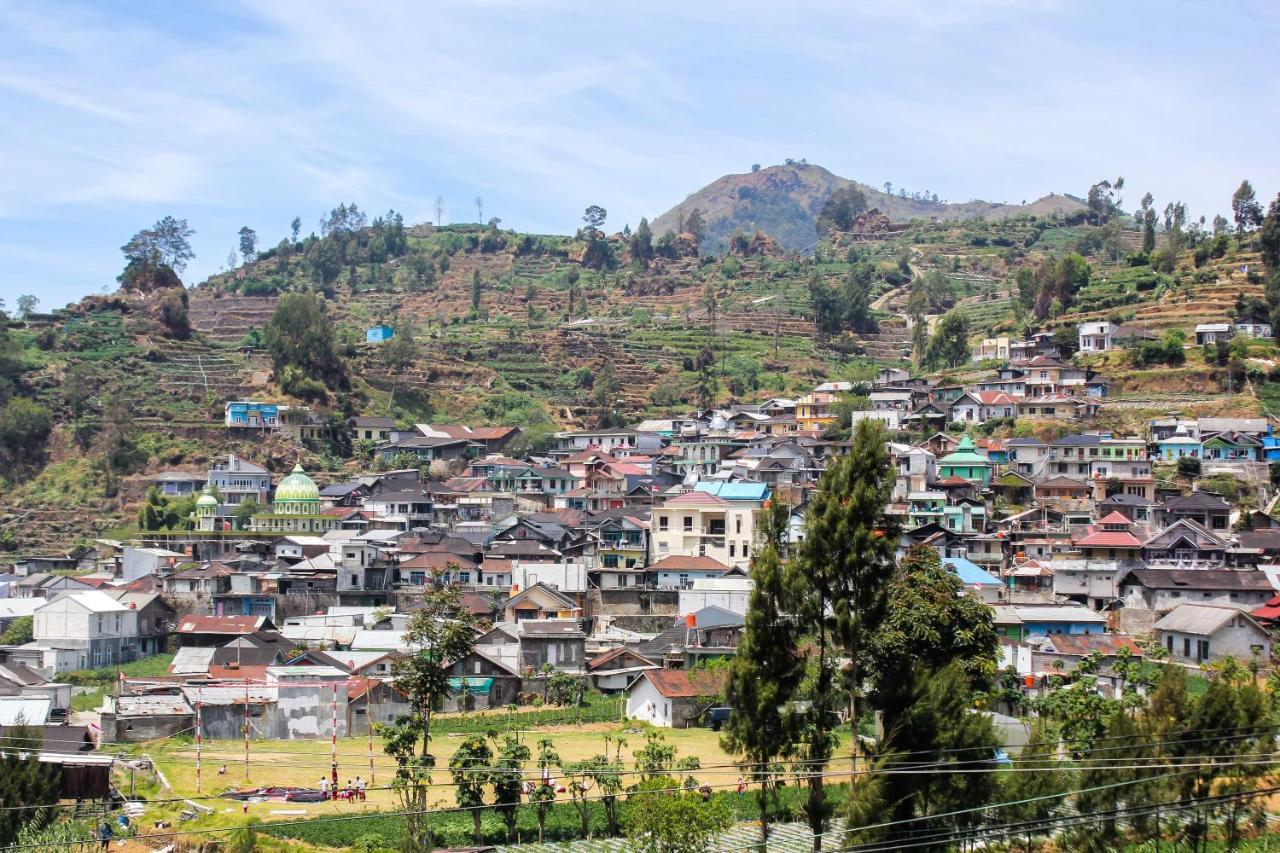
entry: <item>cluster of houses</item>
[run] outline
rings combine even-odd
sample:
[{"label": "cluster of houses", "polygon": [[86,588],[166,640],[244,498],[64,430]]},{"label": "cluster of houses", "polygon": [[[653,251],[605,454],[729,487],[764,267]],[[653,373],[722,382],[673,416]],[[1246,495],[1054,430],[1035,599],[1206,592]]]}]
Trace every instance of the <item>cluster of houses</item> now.
[{"label": "cluster of houses", "polygon": [[[150,478],[166,496],[197,496],[190,530],[159,531],[129,543],[101,539],[71,556],[23,560],[0,579],[0,629],[20,616],[33,617],[32,642],[0,648],[0,704],[47,700],[46,724],[65,719],[70,694],[54,677],[72,670],[111,668],[164,650],[177,651],[168,676],[124,680],[102,709],[103,730],[115,741],[144,740],[190,729],[198,712],[210,738],[241,732],[245,717],[263,738],[316,737],[361,733],[408,710],[394,680],[396,659],[412,650],[404,631],[428,587],[453,584],[480,624],[473,653],[453,663],[451,710],[504,706],[545,690],[550,673],[566,673],[603,692],[625,694],[627,715],[659,725],[689,725],[715,700],[718,678],[699,661],[732,655],[743,630],[759,516],[774,501],[792,507],[789,536],[801,537],[805,507],[828,461],[849,448],[830,431],[852,384],[828,381],[805,395],[614,428],[561,432],[547,454],[508,456],[518,428],[429,423],[403,428],[387,418],[354,417],[348,427],[386,469],[321,486],[298,465],[282,477],[233,454],[203,471],[166,471]],[[901,547],[932,546],[970,592],[991,606],[1006,660],[1033,690],[1093,652],[1139,654],[1155,641],[1178,663],[1196,667],[1230,655],[1270,663],[1272,626],[1280,619],[1280,523],[1156,471],[1189,456],[1201,461],[1200,475],[1229,474],[1258,507],[1272,495],[1266,463],[1280,450],[1267,420],[1242,418],[1160,419],[1141,437],[1088,429],[1052,437],[978,437],[947,426],[1003,419],[1085,419],[1106,395],[1106,381],[1047,352],[1017,353],[1031,357],[1010,362],[972,387],[941,387],[893,367],[881,371],[869,395],[870,408],[851,415],[884,423],[896,478],[889,512],[901,521]],[[239,402],[228,404],[228,418],[255,430],[288,412]]]}]

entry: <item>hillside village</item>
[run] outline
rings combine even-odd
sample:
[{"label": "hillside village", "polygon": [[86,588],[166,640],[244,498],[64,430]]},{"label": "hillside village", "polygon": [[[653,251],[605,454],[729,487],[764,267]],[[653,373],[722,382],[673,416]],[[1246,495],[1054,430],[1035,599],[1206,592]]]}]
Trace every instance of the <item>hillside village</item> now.
[{"label": "hillside village", "polygon": [[[338,742],[366,738],[371,782],[376,739],[401,783],[417,771],[396,743],[448,739],[412,727],[437,714],[442,732],[462,734],[501,718],[571,742],[581,725],[616,725],[650,739],[711,733],[692,760],[710,765],[743,739],[742,658],[760,659],[749,627],[778,614],[770,564],[814,566],[813,543],[911,577],[945,598],[943,636],[989,635],[991,649],[953,653],[968,667],[964,716],[978,714],[1012,751],[1073,720],[1063,701],[1109,710],[1147,704],[1172,669],[1198,685],[1270,681],[1280,613],[1280,442],[1272,290],[1260,278],[1277,265],[1262,239],[1153,228],[1062,195],[1050,216],[894,222],[874,208],[830,226],[810,258],[783,252],[765,233],[733,240],[719,259],[687,231],[649,245],[626,233],[531,238],[487,226],[401,228],[394,216],[246,256],[241,267],[175,295],[142,277],[113,296],[8,321],[21,400],[54,413],[35,453],[9,460],[0,597],[0,727],[39,730],[66,779],[93,775],[92,799],[109,798],[143,749],[189,806],[178,819],[203,821],[202,749],[243,739],[246,785],[252,743],[333,744],[333,780],[298,787],[287,764],[268,771],[278,783],[240,789],[215,776],[213,790],[261,808],[297,796],[337,804]],[[874,713],[827,710],[862,739],[901,737],[881,676]],[[866,465],[839,502],[860,507],[844,540],[822,527],[840,476]],[[344,283],[314,281],[310,256],[340,245],[349,254]],[[906,661],[932,654],[938,640],[908,640],[885,628]],[[809,634],[795,637],[791,662],[820,660]],[[795,709],[827,700],[816,687],[793,685]],[[424,695],[414,667],[437,664],[439,687]],[[459,625],[460,644],[441,656],[433,643]],[[478,823],[468,840],[516,836],[511,826],[483,834]],[[385,259],[377,241],[399,241],[404,254]],[[600,766],[560,762],[584,780]],[[76,391],[86,374],[106,392]],[[853,600],[846,589],[817,612]]]},{"label": "hillside village", "polygon": [[[1280,461],[1280,438],[1269,419],[1254,417],[1155,417],[1132,435],[1094,427],[1093,418],[1108,405],[1108,379],[1043,337],[984,341],[973,358],[988,364],[987,349],[1010,357],[968,384],[946,385],[905,368],[883,367],[865,390],[847,381],[824,382],[793,400],[778,397],[620,427],[558,432],[550,452],[514,458],[503,451],[519,438],[520,428],[425,422],[403,430],[389,417],[355,416],[350,429],[374,444],[375,469],[319,487],[299,464],[284,478],[231,453],[204,471],[165,470],[149,476],[162,500],[196,496],[190,529],[139,530],[129,541],[102,538],[65,556],[21,560],[0,581],[0,629],[24,615],[34,617],[31,642],[0,648],[7,696],[48,696],[40,724],[68,718],[70,694],[55,678],[70,671],[116,667],[167,650],[176,652],[168,676],[125,680],[100,708],[107,741],[143,741],[190,726],[194,696],[248,679],[262,685],[253,701],[272,707],[298,666],[314,681],[366,679],[389,719],[407,711],[395,692],[391,663],[407,650],[402,630],[426,587],[452,584],[484,628],[471,655],[452,664],[474,707],[499,707],[545,689],[550,672],[566,672],[601,693],[626,693],[628,715],[661,726],[697,724],[715,694],[675,715],[671,703],[701,664],[732,656],[743,629],[761,514],[773,503],[788,507],[792,540],[802,536],[805,510],[828,462],[849,449],[849,439],[830,435],[839,417],[881,425],[895,475],[889,511],[903,526],[898,550],[927,545],[993,613],[1005,669],[1025,678],[1029,697],[1091,654],[1159,647],[1173,660],[1196,669],[1231,656],[1269,668],[1273,626],[1280,617],[1280,524],[1265,511],[1276,499],[1270,464]],[[256,440],[306,441],[304,410],[255,401],[227,401],[224,428]],[[1080,327],[1078,351],[1087,355],[1110,349],[1119,333],[1104,323]],[[993,424],[1052,424],[1053,437],[990,435]],[[322,719],[309,728],[281,724],[279,737],[332,735]],[[1225,324],[1195,335],[1262,334],[1256,326]],[[344,732],[357,732],[361,694],[349,696]],[[836,414],[840,401],[861,389],[867,407]],[[186,712],[150,701],[167,690]],[[428,477],[443,465],[452,476]]]}]

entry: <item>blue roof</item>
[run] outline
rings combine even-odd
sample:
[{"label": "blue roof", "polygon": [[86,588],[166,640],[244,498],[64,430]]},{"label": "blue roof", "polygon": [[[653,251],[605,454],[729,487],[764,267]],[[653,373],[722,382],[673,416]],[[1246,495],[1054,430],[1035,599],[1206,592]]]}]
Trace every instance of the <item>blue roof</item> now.
[{"label": "blue roof", "polygon": [[762,501],[768,498],[770,493],[767,484],[751,482],[736,482],[698,481],[693,489],[714,495],[726,500],[741,500]]},{"label": "blue roof", "polygon": [[991,585],[1000,586],[1002,582],[966,558],[958,557],[942,557],[943,563],[952,568],[966,586],[979,585]]}]

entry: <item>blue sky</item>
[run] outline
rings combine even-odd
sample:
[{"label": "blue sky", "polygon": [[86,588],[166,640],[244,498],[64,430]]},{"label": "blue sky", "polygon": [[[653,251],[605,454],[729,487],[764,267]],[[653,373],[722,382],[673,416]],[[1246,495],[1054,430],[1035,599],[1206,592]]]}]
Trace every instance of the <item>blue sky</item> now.
[{"label": "blue sky", "polygon": [[189,284],[225,266],[240,226],[249,224],[267,245],[277,243],[296,214],[309,232],[338,201],[354,201],[373,214],[395,207],[411,222],[433,219],[436,196],[443,196],[448,221],[474,221],[476,195],[507,226],[538,232],[570,232],[589,203],[607,207],[613,227],[659,213],[720,174],[801,157],[859,181],[932,191],[949,200],[1023,201],[1053,191],[1081,194],[1099,178],[1125,175],[1130,203],[1149,190],[1160,205],[1181,198],[1195,217],[1227,211],[1233,187],[1248,176],[1265,200],[1280,190],[1279,39],[1280,13],[1269,3],[1233,2],[843,2],[456,3],[172,2],[0,2],[0,299],[33,292],[48,309],[115,285],[120,247],[133,232],[166,214],[186,218],[196,231]]}]

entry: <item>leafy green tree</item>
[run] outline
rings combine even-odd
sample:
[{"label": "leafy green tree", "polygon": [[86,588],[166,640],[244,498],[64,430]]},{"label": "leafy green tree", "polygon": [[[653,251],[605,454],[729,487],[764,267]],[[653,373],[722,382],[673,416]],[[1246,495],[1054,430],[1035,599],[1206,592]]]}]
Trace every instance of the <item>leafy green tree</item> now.
[{"label": "leafy green tree", "polygon": [[388,368],[398,371],[403,371],[411,367],[417,355],[415,338],[416,329],[411,319],[407,316],[402,316],[395,322],[394,333],[389,341],[382,345],[383,359]]},{"label": "leafy green tree", "polygon": [[655,729],[650,729],[645,732],[645,745],[633,751],[633,760],[636,770],[642,773],[644,778],[651,779],[665,776],[673,768],[677,752],[676,746],[668,743],[663,734]]},{"label": "leafy green tree", "polygon": [[121,249],[128,264],[150,273],[162,267],[166,267],[180,275],[188,262],[195,257],[188,239],[196,233],[184,220],[165,215],[150,228],[137,232]]},{"label": "leafy green tree", "polygon": [[[850,452],[831,463],[823,474],[806,516],[805,534],[786,570],[787,586],[797,592],[796,614],[815,633],[812,658],[816,671],[806,735],[811,770],[804,813],[819,843],[831,813],[822,778],[831,753],[831,729],[838,710],[833,703],[842,687],[848,691],[851,726],[855,731],[852,750],[856,760],[857,696],[861,685],[860,668],[864,639],[873,635],[883,620],[886,590],[894,568],[893,559],[899,536],[898,521],[886,513],[895,481],[881,426],[872,420],[861,420],[854,431]],[[841,655],[851,661],[843,684],[836,684],[835,658]]]},{"label": "leafy green tree", "polygon": [[313,282],[327,293],[331,292],[332,286],[341,271],[343,263],[338,241],[327,239],[314,240],[309,239],[303,254],[303,264]]},{"label": "leafy green tree", "polygon": [[582,219],[587,228],[591,233],[591,238],[595,238],[607,219],[607,211],[602,207],[598,205],[590,205],[584,212]]},{"label": "leafy green tree", "polygon": [[434,286],[436,279],[436,271],[433,262],[425,253],[417,252],[410,255],[408,263],[410,275],[410,289],[414,291],[428,291]]},{"label": "leafy green tree", "polygon": [[630,799],[627,835],[633,847],[643,853],[703,853],[711,848],[715,836],[729,827],[733,820],[732,810],[723,798],[706,799],[694,792],[672,792],[677,786],[677,780],[665,776],[647,779],[638,784]]},{"label": "leafy green tree", "polygon": [[0,844],[9,844],[18,840],[20,832],[42,827],[54,819],[56,809],[45,804],[56,804],[61,796],[61,765],[44,763],[36,759],[44,743],[40,729],[26,725],[19,719],[19,724],[5,728],[5,748],[0,751],[0,800],[7,804],[36,804],[32,809],[0,809]]},{"label": "leafy green tree", "polygon": [[43,447],[52,430],[53,420],[51,411],[43,405],[23,397],[11,397],[0,409],[0,469],[6,477],[11,476],[19,467],[39,462],[44,456]]},{"label": "leafy green tree", "polygon": [[768,842],[770,795],[776,792],[776,778],[773,769],[779,759],[790,757],[798,744],[798,721],[793,702],[803,671],[800,648],[801,628],[793,614],[794,595],[788,587],[778,552],[789,514],[784,504],[774,502],[762,516],[762,541],[753,553],[750,572],[753,584],[748,601],[744,632],[730,666],[725,700],[733,709],[721,741],[727,751],[742,756],[756,788],[762,851]]},{"label": "leafy green tree", "polygon": [[0,645],[22,645],[33,641],[33,615],[15,617],[0,636]]},{"label": "leafy green tree", "polygon": [[[457,587],[445,586],[431,589],[422,598],[422,608],[411,616],[403,639],[404,647],[413,651],[398,659],[393,667],[397,688],[406,696],[411,712],[383,728],[384,752],[396,759],[397,771],[393,785],[405,813],[408,844],[416,851],[428,851],[434,848],[427,812],[431,769],[435,766],[435,758],[430,754],[431,718],[449,692],[449,670],[453,663],[470,652],[475,642],[474,618],[461,601],[461,593]],[[478,844],[479,826],[477,821],[476,827]],[[488,745],[479,739],[487,751]]]},{"label": "leafy green tree", "polygon": [[[1182,800],[1193,803],[1219,793],[1242,793],[1257,788],[1258,779],[1267,775],[1272,762],[1257,760],[1257,756],[1273,753],[1274,747],[1274,727],[1270,725],[1271,703],[1251,672],[1234,661],[1230,660],[1210,670],[1210,685],[1195,703],[1184,727],[1178,730],[1167,751],[1176,761],[1187,764],[1187,772],[1179,777]],[[1193,845],[1202,843],[1216,819],[1225,829],[1228,850],[1239,846],[1242,818],[1256,818],[1257,802],[1247,802],[1199,807],[1187,831]]]},{"label": "leafy green tree", "polygon": [[20,318],[25,319],[29,317],[40,302],[39,298],[31,294],[20,295],[17,301],[18,314]]},{"label": "leafy green tree", "polygon": [[489,780],[493,786],[495,798],[495,809],[502,817],[507,827],[508,841],[514,844],[517,840],[516,829],[517,810],[520,802],[523,785],[523,766],[531,759],[531,750],[514,735],[506,734],[500,738],[494,733],[493,738],[498,747],[493,768],[489,775]]},{"label": "leafy green tree", "polygon": [[169,337],[181,340],[189,338],[192,330],[189,315],[189,300],[188,293],[184,287],[170,288],[160,301],[158,306],[159,318],[168,331]]},{"label": "leafy green tree", "polygon": [[1067,797],[1044,799],[1071,790],[1069,772],[1057,756],[1058,740],[1056,732],[1045,719],[1037,719],[1032,725],[1029,738],[1019,757],[1019,765],[1037,768],[1033,771],[1000,772],[1003,793],[1002,800],[1014,804],[1003,808],[998,814],[1009,823],[1039,821],[1052,817],[1063,810],[1067,802]]},{"label": "leafy green tree", "polygon": [[970,357],[969,334],[969,324],[967,315],[960,311],[951,311],[942,317],[936,325],[926,350],[924,364],[931,369],[943,369],[957,367],[967,363]]},{"label": "leafy green tree", "polygon": [[483,290],[483,284],[479,270],[477,267],[473,272],[470,288],[470,301],[472,312],[478,314],[480,310]]},{"label": "leafy green tree", "polygon": [[701,211],[695,208],[685,220],[684,223],[683,232],[689,234],[694,237],[695,243],[700,246],[705,236],[706,230],[706,223]]},{"label": "leafy green tree", "polygon": [[870,290],[873,272],[870,264],[860,263],[853,268],[846,279],[843,291],[843,325],[860,335],[878,332],[878,323],[871,310]]},{"label": "leafy green tree", "polygon": [[562,762],[559,753],[555,750],[554,741],[548,738],[542,738],[537,742],[538,750],[536,762],[541,774],[539,781],[530,793],[529,800],[535,804],[539,830],[538,841],[542,844],[544,837],[547,812],[556,795],[556,791],[551,782],[551,769],[561,767]]},{"label": "leafy green tree", "polygon": [[1254,229],[1263,222],[1263,209],[1257,200],[1255,190],[1247,179],[1241,183],[1232,196],[1232,208],[1236,229],[1236,236],[1240,237],[1245,231]]},{"label": "leafy green tree", "polygon": [[331,388],[345,387],[347,380],[345,366],[337,350],[332,323],[321,297],[310,293],[291,292],[281,296],[275,311],[263,331],[263,344],[271,354],[277,378],[281,378],[287,366],[295,368],[306,378],[316,380]]},{"label": "leafy green tree", "polygon": [[240,253],[245,263],[250,262],[256,256],[257,234],[252,228],[245,226],[238,231]]},{"label": "leafy green tree", "polygon": [[941,562],[936,549],[928,545],[913,545],[899,562],[887,587],[885,616],[865,646],[863,668],[874,689],[873,702],[882,715],[885,730],[897,727],[905,712],[917,671],[936,671],[954,663],[966,677],[969,695],[986,690],[995,676],[998,643],[990,607],[967,591],[955,572]]},{"label": "leafy green tree", "polygon": [[492,773],[490,766],[493,760],[493,752],[485,738],[476,734],[465,739],[457,748],[449,763],[457,806],[461,809],[468,810],[473,821],[473,842],[479,847],[483,842],[481,825],[484,789]]},{"label": "leafy green tree", "polygon": [[[1263,264],[1270,270],[1274,271],[1280,268],[1280,193],[1269,205],[1267,214],[1262,223],[1261,231],[1258,236],[1258,242]],[[1273,308],[1278,306],[1273,303]]]},{"label": "leafy green tree", "polygon": [[631,236],[629,248],[632,259],[639,263],[642,268],[647,268],[654,257],[654,250],[652,232],[648,220],[642,217],[636,230]]},{"label": "leafy green tree", "polygon": [[174,529],[179,524],[180,520],[174,506],[156,487],[151,487],[148,491],[144,502],[138,513],[138,524],[140,529],[146,531],[156,531],[164,529]]},{"label": "leafy green tree", "polygon": [[1152,195],[1148,192],[1143,197],[1140,210],[1137,218],[1142,228],[1142,239],[1141,250],[1144,255],[1149,255],[1155,250],[1155,231],[1156,213],[1154,208]]},{"label": "leafy green tree", "polygon": [[852,185],[835,190],[827,199],[816,221],[816,226],[820,237],[831,231],[848,232],[852,230],[856,217],[867,209],[867,200],[865,195],[858,187]]},{"label": "leafy green tree", "polygon": [[295,216],[290,225],[290,230],[292,242],[296,244],[298,240],[302,223],[300,217]]},{"label": "leafy green tree", "polygon": [[880,750],[889,760],[904,760],[942,772],[889,774],[884,784],[884,797],[894,821],[927,818],[889,828],[888,837],[908,839],[917,834],[973,828],[981,819],[980,809],[994,800],[1000,788],[992,760],[999,743],[990,718],[973,710],[970,677],[955,662],[937,671],[918,670],[912,682],[911,697],[905,704],[906,711],[893,729],[887,729]]}]

